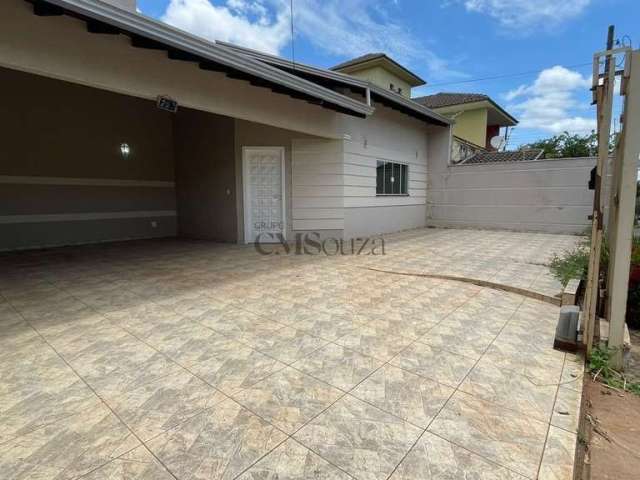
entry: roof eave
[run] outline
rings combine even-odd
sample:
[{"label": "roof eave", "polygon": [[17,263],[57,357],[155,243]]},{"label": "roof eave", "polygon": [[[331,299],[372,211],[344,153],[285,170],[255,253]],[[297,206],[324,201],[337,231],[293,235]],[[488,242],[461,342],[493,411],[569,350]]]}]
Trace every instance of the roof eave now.
[{"label": "roof eave", "polygon": [[370,90],[371,94],[376,94],[415,113],[431,120],[431,123],[442,126],[452,125],[454,121],[434,111],[400,95],[377,86],[368,81],[359,79],[344,73],[319,68],[300,63],[294,63],[279,57],[224,42],[216,42],[223,48],[227,48],[241,53],[245,55],[249,55],[261,61],[266,62],[286,68],[290,68],[308,73],[320,77],[331,79],[344,83]]},{"label": "roof eave", "polygon": [[89,0],[40,0],[49,4],[57,6],[74,13],[118,28],[125,32],[147,38],[179,50],[201,57],[206,60],[220,64],[318,99],[358,116],[369,116],[375,111],[372,107],[343,95],[256,60],[230,52],[203,39],[137,13],[124,10],[106,3]]},{"label": "roof eave", "polygon": [[468,110],[485,107],[491,108],[504,118],[505,122],[500,125],[503,126],[514,126],[518,124],[518,120],[507,112],[490,98],[481,100],[477,100],[470,102],[466,102],[454,103],[437,107],[432,107],[433,111],[451,110],[455,110],[455,107],[460,107],[461,110]]},{"label": "roof eave", "polygon": [[416,87],[426,85],[426,81],[391,58],[384,54],[382,55],[364,60],[356,63],[345,65],[341,67],[339,65],[331,68],[332,71],[343,71],[349,74],[349,70],[356,71],[366,68],[370,65],[373,66],[378,63],[384,62],[385,61],[391,64],[401,74],[397,75],[404,78],[412,87]]}]

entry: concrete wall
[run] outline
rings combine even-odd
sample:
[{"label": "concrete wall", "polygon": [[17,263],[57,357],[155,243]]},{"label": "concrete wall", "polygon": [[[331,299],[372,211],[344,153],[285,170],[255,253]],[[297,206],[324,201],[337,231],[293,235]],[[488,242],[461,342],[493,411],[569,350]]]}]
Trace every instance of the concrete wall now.
[{"label": "concrete wall", "polygon": [[230,242],[237,242],[237,197],[234,136],[235,132],[235,121],[231,118],[183,108],[174,116],[174,146],[176,169],[176,179],[178,214],[178,233],[182,237]]},{"label": "concrete wall", "polygon": [[[0,84],[4,93],[0,108],[0,129],[3,139],[0,143],[0,250],[70,244],[122,239],[176,235],[176,227],[171,115],[156,108],[153,102],[120,95],[10,70],[0,69]],[[131,152],[125,159],[120,152],[120,145],[124,142],[130,146]]]},{"label": "concrete wall", "polygon": [[591,213],[593,194],[587,187],[590,171],[596,163],[594,158],[575,158],[493,164],[489,165],[449,165],[441,161],[430,163],[428,202],[429,206],[428,223],[435,226],[447,226],[489,228],[560,233],[582,233],[590,224],[588,217]]}]

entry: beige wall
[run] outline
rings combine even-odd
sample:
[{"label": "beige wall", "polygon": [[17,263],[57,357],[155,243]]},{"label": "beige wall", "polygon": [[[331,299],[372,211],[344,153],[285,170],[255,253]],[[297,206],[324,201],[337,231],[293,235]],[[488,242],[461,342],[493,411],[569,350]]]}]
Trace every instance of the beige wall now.
[{"label": "beige wall", "polygon": [[230,242],[237,242],[237,198],[234,143],[235,121],[231,118],[183,108],[174,117],[174,147],[176,167],[176,181],[178,213],[178,233],[182,237]]},{"label": "beige wall", "polygon": [[367,69],[350,73],[348,74],[361,79],[366,80],[387,90],[391,89],[389,84],[393,84],[396,92],[399,87],[402,89],[402,95],[408,98],[411,98],[411,86],[405,81],[383,68],[378,66]]},{"label": "beige wall", "polygon": [[458,137],[470,142],[481,147],[486,146],[487,121],[488,113],[486,108],[477,109],[464,111],[456,114],[448,113],[448,116],[455,118],[455,123],[453,127],[453,134]]},{"label": "beige wall", "polygon": [[[0,249],[24,248],[108,240],[174,235],[176,230],[171,115],[156,108],[154,103],[10,70],[0,69],[0,85],[4,93],[0,108],[0,130],[2,134],[0,145]],[[121,155],[119,145],[124,142],[130,146],[131,154],[126,159]]]}]

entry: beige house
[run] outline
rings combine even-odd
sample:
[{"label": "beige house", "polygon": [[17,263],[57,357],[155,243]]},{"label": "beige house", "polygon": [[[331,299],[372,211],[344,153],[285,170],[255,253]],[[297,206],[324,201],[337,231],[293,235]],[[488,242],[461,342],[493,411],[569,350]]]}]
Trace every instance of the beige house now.
[{"label": "beige house", "polygon": [[[436,159],[448,162],[452,120],[410,100],[406,95],[350,74],[302,65],[222,43],[211,43],[136,13],[132,0],[110,0],[118,6],[95,0],[5,0],[0,3],[0,82],[5,94],[0,105],[0,128],[5,138],[0,147],[0,250],[6,250],[140,238],[176,236],[243,243],[280,235],[292,241],[298,232],[349,238],[424,226],[427,222],[427,165]],[[398,69],[394,74],[408,85],[417,82]]]},{"label": "beige house", "polygon": [[370,53],[342,63],[331,68],[331,70],[347,74],[365,80],[383,88],[387,88],[410,99],[412,88],[425,85],[425,81],[383,53]]},{"label": "beige house", "polygon": [[514,127],[518,121],[488,96],[483,94],[471,93],[439,93],[432,95],[419,97],[412,99],[416,102],[454,120],[453,134],[455,140],[452,153],[453,161],[462,161],[475,153],[495,150],[491,143],[492,138],[499,135],[502,128]]}]

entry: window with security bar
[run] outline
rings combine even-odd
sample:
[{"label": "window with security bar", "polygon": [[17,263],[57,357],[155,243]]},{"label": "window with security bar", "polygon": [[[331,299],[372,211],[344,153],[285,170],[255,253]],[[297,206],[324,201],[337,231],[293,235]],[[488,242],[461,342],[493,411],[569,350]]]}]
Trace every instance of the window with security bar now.
[{"label": "window with security bar", "polygon": [[377,171],[376,194],[379,195],[408,195],[408,165],[398,163],[381,161],[377,161]]}]

